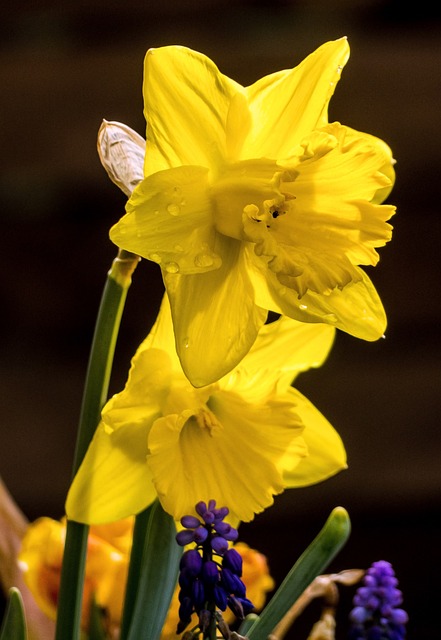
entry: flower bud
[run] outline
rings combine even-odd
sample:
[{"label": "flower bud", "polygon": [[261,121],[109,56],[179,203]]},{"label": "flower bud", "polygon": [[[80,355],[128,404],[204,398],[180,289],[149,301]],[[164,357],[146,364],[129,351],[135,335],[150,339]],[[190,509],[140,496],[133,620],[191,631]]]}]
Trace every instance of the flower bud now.
[{"label": "flower bud", "polygon": [[134,189],[144,178],[143,168],[145,152],[145,140],[136,132],[122,123],[103,121],[98,133],[97,147],[99,156],[102,164],[112,181],[129,197]]}]

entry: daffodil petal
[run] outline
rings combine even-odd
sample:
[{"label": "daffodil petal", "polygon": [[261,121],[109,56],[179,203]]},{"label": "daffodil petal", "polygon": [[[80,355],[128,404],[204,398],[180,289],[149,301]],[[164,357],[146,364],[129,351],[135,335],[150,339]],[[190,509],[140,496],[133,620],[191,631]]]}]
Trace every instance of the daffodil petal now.
[{"label": "daffodil petal", "polygon": [[182,370],[176,350],[171,312],[169,300],[166,292],[163,297],[157,318],[149,334],[139,348],[139,352],[144,350],[155,349],[161,350],[167,354],[169,361],[169,366],[171,370],[181,372]]},{"label": "daffodil petal", "polygon": [[108,431],[115,431],[126,426],[128,421],[132,424],[151,425],[152,417],[159,413],[162,402],[170,384],[171,376],[170,358],[167,353],[158,349],[147,349],[143,342],[132,359],[131,367],[126,385],[122,391],[115,395],[107,402],[102,411],[102,419]]},{"label": "daffodil petal", "polygon": [[346,138],[349,143],[351,138],[364,139],[367,145],[374,149],[376,156],[383,159],[383,163],[379,165],[379,171],[388,179],[388,184],[377,190],[372,202],[379,204],[385,200],[389,194],[395,182],[395,171],[394,167],[395,163],[391,148],[381,139],[370,134],[352,129],[349,127],[345,127],[346,131]]},{"label": "daffodil petal", "polygon": [[201,427],[194,417],[185,422],[176,414],[157,420],[150,431],[148,441],[149,450],[148,463],[151,469],[154,483],[163,507],[177,519],[188,513],[192,513],[196,502],[209,496],[222,504],[228,505],[232,517],[246,522],[273,502],[273,495],[283,491],[283,482],[278,466],[289,450],[290,466],[307,452],[301,436],[302,426],[290,402],[274,400],[263,404],[248,404],[234,394],[219,392],[210,397],[209,406],[218,421],[215,425]]},{"label": "daffodil petal", "polygon": [[[383,246],[391,239],[392,227],[386,222],[395,212],[395,207],[388,205],[381,206],[372,202],[385,189],[390,189],[391,179],[384,173],[387,157],[383,146],[377,143],[375,138],[366,136],[334,122],[309,137],[312,154],[316,153],[317,157],[308,158],[297,165],[295,181],[289,184],[296,197],[293,213],[293,223],[283,227],[284,242],[293,245],[300,244],[310,252],[314,250],[325,256],[328,252],[338,257],[338,251],[353,264],[377,264],[379,257],[375,248]],[[327,138],[330,149],[323,153],[316,147],[322,137]]]},{"label": "daffodil petal", "polygon": [[242,151],[242,158],[260,157],[279,158],[288,157],[306,134],[327,123],[327,106],[340,76],[341,70],[349,56],[349,46],[345,37],[325,44],[311,54],[299,65],[293,69],[279,72],[265,77],[246,89],[250,111],[255,124],[245,141]]},{"label": "daffodil petal", "polygon": [[346,459],[346,454],[342,440],[336,431],[314,405],[310,402],[298,391],[290,388],[289,393],[293,397],[297,411],[305,427],[302,435],[307,445],[309,453],[306,457],[301,458],[298,464],[290,470],[285,470],[283,477],[286,487],[302,487],[320,482],[347,468]]},{"label": "daffodil petal", "polygon": [[370,279],[362,269],[355,267],[360,279],[356,282],[349,283],[341,290],[336,288],[328,295],[322,295],[309,291],[300,299],[296,292],[280,284],[274,273],[268,270],[264,263],[259,263],[252,254],[252,249],[248,249],[247,260],[248,272],[254,287],[257,305],[288,316],[301,322],[320,322],[328,324],[349,334],[368,341],[373,341],[381,338],[384,334],[387,322],[384,308],[376,290]]},{"label": "daffodil petal", "polygon": [[249,401],[256,400],[263,397],[272,391],[276,387],[282,390],[288,387],[299,373],[313,367],[320,367],[327,357],[333,343],[335,335],[335,329],[330,325],[298,322],[283,315],[274,322],[264,325],[260,331],[254,345],[235,370],[221,381],[222,388],[235,390],[246,396]]},{"label": "daffodil petal", "polygon": [[196,275],[185,275],[162,272],[170,302],[176,339],[176,348],[185,374],[194,386],[199,387],[215,382],[236,366],[252,346],[259,330],[266,318],[267,312],[255,305],[253,288],[247,274],[244,264],[243,252],[240,241],[218,235],[215,249],[222,259],[222,266],[217,270]]},{"label": "daffodil petal", "polygon": [[298,317],[302,317],[303,312],[307,315],[311,314],[321,321],[332,325],[349,334],[367,341],[374,341],[384,336],[387,323],[385,311],[380,298],[369,277],[359,268],[361,279],[357,282],[350,283],[342,290],[336,289],[328,296],[321,296],[313,292],[305,294],[300,303],[306,308],[299,309],[300,305],[297,299],[296,305],[300,312]]},{"label": "daffodil petal", "polygon": [[208,192],[207,177],[207,168],[191,166],[184,166],[159,172],[147,177],[134,191],[126,207],[127,214],[110,229],[110,238],[117,246],[160,264],[163,268],[188,274],[204,272],[219,268],[222,259],[214,252],[215,230],[212,222],[211,205]]},{"label": "daffodil petal", "polygon": [[159,170],[184,165],[197,165],[214,168],[224,162],[227,152],[225,129],[231,98],[243,88],[232,80],[222,74],[211,60],[202,54],[181,46],[168,46],[149,50],[146,55],[144,69],[144,83],[143,88],[145,117],[147,122],[147,142],[145,164],[145,175],[149,175]]},{"label": "daffodil petal", "polygon": [[127,382],[123,391],[113,396],[106,404],[102,412],[102,419],[70,488],[66,505],[68,518],[90,524],[99,524],[118,520],[137,513],[154,500],[155,494],[146,462],[147,448],[147,434],[153,422],[160,414],[160,406],[166,394],[171,377],[170,358],[166,353],[157,349],[145,349],[142,344],[133,358]]},{"label": "daffodil petal", "polygon": [[[78,472],[75,477],[69,490],[66,503],[66,514],[69,519],[88,524],[101,524],[121,519],[140,512],[157,497],[151,479],[151,473],[146,463],[148,426],[144,423],[127,423],[109,434],[102,422],[98,428]],[[157,415],[152,413],[152,421]]]}]

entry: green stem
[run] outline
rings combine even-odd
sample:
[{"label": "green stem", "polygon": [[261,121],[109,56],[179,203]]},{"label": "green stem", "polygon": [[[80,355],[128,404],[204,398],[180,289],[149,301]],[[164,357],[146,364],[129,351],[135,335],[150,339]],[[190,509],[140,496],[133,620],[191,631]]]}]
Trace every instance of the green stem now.
[{"label": "green stem", "polygon": [[138,589],[142,571],[142,562],[144,551],[144,547],[148,529],[150,517],[153,510],[153,504],[136,516],[133,534],[131,554],[126,586],[124,606],[120,632],[120,640],[127,640],[135,608]]},{"label": "green stem", "polygon": [[[73,468],[74,477],[83,459],[100,419],[101,410],[106,400],[117,335],[128,289],[131,283],[131,276],[139,260],[139,256],[121,250],[113,262],[106,281],[97,318],[86,377],[79,423]],[[55,640],[76,640],[80,637],[81,627],[81,608],[88,535],[88,526],[69,520],[67,526],[59,595]]]}]

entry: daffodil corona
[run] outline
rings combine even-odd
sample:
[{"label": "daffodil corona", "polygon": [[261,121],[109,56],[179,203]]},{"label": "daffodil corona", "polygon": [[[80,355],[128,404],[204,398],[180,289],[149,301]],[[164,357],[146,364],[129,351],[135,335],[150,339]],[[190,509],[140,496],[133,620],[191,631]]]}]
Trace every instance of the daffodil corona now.
[{"label": "daffodil corona", "polygon": [[148,51],[145,62],[144,97],[147,134],[144,178],[128,200],[126,215],[111,229],[110,236],[117,246],[159,263],[170,300],[178,354],[185,374],[196,387],[212,383],[236,366],[252,345],[270,309],[302,322],[328,323],[360,338],[373,341],[385,333],[386,320],[382,304],[370,280],[359,265],[375,265],[378,260],[376,249],[391,238],[391,227],[386,221],[394,214],[394,207],[382,204],[394,182],[392,154],[385,142],[337,123],[328,123],[327,106],[350,52],[345,38],[323,45],[294,69],[279,71],[245,88],[222,74],[208,57],[183,47],[171,46]]},{"label": "daffodil corona", "polygon": [[184,375],[175,350],[170,310],[166,295],[156,324],[135,355],[125,390],[111,398],[102,411],[102,420],[69,492],[65,511],[70,519],[91,524],[110,522],[140,512],[158,496],[165,510],[177,520],[192,510],[201,497],[208,496],[223,504],[228,502],[233,521],[253,519],[254,515],[272,504],[274,495],[282,492],[285,487],[298,487],[320,481],[346,467],[345,449],[336,431],[311,403],[290,385],[297,373],[322,363],[330,349],[335,331],[331,326],[300,323],[285,317],[262,328],[254,346],[238,367],[219,381],[203,388],[194,388]]}]

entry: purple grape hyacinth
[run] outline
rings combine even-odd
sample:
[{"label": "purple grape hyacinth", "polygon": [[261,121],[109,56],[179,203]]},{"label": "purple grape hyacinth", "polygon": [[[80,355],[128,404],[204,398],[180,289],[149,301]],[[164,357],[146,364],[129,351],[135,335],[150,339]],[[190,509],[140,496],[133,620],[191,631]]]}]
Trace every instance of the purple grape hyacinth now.
[{"label": "purple grape hyacinth", "polygon": [[383,560],[373,563],[364,576],[363,585],[358,588],[353,601],[354,607],[350,613],[350,618],[352,625],[349,635],[349,640],[403,640],[406,634],[405,625],[408,620],[407,613],[399,606],[402,602],[402,592],[397,588],[398,582],[391,564]]},{"label": "purple grape hyacinth", "polygon": [[218,610],[225,611],[228,606],[238,618],[243,618],[255,608],[252,602],[246,598],[246,589],[242,579],[242,558],[236,550],[229,547],[229,543],[237,540],[238,534],[237,530],[223,520],[230,513],[227,507],[216,508],[216,502],[211,499],[208,503],[200,502],[194,507],[200,518],[192,515],[186,515],[181,520],[184,529],[177,533],[176,540],[182,547],[194,543],[197,547],[184,551],[180,562],[179,587],[179,621],[176,633],[182,633],[190,623],[192,614],[196,613],[199,618],[199,624],[191,635],[197,638],[199,633],[204,633],[211,625],[215,624],[224,636],[227,626]]}]

